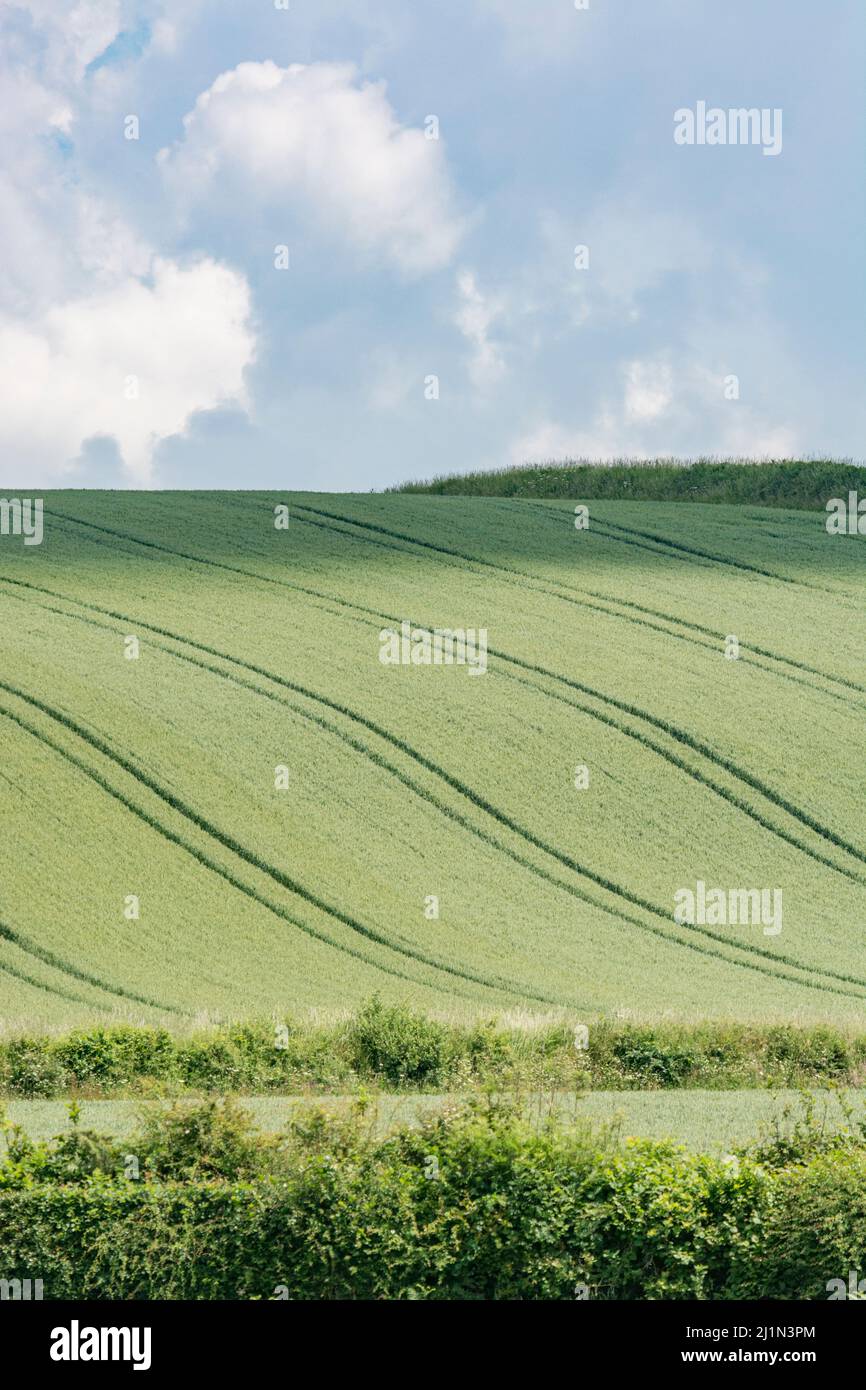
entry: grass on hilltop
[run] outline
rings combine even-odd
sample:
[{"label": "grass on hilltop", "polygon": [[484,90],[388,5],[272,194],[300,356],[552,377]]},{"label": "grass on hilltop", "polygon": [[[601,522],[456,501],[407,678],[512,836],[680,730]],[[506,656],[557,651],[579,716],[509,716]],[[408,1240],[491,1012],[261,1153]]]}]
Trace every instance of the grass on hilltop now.
[{"label": "grass on hilltop", "polygon": [[406,482],[387,491],[456,495],[553,498],[602,498],[631,500],[692,501],[777,506],[796,509],[823,509],[829,497],[842,497],[863,484],[863,467],[850,460],[790,460],[706,459],[686,460],[664,459],[641,461],[625,459],[606,464],[584,460],[547,461],[486,471],[439,475],[428,481]]}]

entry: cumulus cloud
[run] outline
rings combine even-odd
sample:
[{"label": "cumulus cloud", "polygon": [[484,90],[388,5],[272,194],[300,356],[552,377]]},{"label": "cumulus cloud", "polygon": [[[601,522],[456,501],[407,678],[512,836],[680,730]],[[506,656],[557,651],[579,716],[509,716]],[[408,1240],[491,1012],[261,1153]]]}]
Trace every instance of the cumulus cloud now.
[{"label": "cumulus cloud", "polygon": [[12,368],[0,375],[0,476],[11,483],[62,481],[89,453],[88,440],[114,441],[128,479],[142,484],[151,480],[153,452],[159,441],[182,431],[193,413],[230,402],[246,404],[244,373],[256,350],[245,277],[208,256],[184,261],[160,256],[108,202],[67,166],[65,156],[47,136],[72,131],[77,113],[88,99],[87,70],[120,33],[120,6],[112,0],[15,4],[0,0],[8,57],[2,67],[17,95],[0,116],[0,219],[5,227],[4,270],[0,282],[0,355]]},{"label": "cumulus cloud", "polygon": [[132,479],[148,482],[152,452],[158,440],[180,432],[191,413],[245,398],[243,373],[254,353],[254,339],[249,324],[249,295],[243,277],[207,258],[188,268],[157,259],[149,282],[126,277],[110,288],[54,306],[34,320],[0,319],[0,356],[17,367],[0,378],[0,457],[10,478],[23,476],[19,469],[56,468],[72,460],[87,440],[96,437],[113,437]]},{"label": "cumulus cloud", "polygon": [[38,40],[38,68],[46,86],[58,90],[67,89],[81,81],[89,64],[105,51],[121,31],[122,17],[120,0],[0,0],[0,17],[13,23],[26,19],[30,32]]},{"label": "cumulus cloud", "polygon": [[389,261],[408,274],[431,272],[451,262],[463,230],[455,208],[442,142],[399,123],[387,99],[384,83],[361,82],[353,64],[323,62],[285,67],[266,61],[246,62],[219,76],[185,117],[183,138],[159,156],[167,182],[183,206],[241,197],[247,207],[280,206],[345,247]]}]

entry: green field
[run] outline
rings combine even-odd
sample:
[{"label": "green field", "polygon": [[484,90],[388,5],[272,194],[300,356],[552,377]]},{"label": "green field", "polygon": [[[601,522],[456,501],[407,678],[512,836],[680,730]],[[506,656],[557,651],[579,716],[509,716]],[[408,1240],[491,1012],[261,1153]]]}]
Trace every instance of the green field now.
[{"label": "green field", "polygon": [[[443,1016],[830,1021],[861,1028],[866,1006],[866,814],[862,770],[866,684],[863,538],[828,536],[819,511],[647,502],[591,501],[589,530],[575,530],[572,502],[410,495],[46,492],[44,543],[0,537],[0,827],[5,851],[0,897],[0,1017],[7,1032],[125,1019],[181,1025],[272,1013],[338,1014],[376,993]],[[379,632],[407,620],[424,627],[486,628],[489,668],[382,665]],[[783,931],[770,937],[759,924],[677,924],[673,895],[701,879],[710,887],[783,890]],[[275,530],[273,507],[289,504],[289,528]],[[739,638],[740,659],[725,659],[727,636]],[[589,787],[574,788],[576,766],[589,768]],[[124,657],[129,636],[140,641],[138,660]],[[137,921],[123,915],[133,894],[141,906]],[[439,918],[424,915],[428,897],[439,898]],[[278,766],[288,768],[288,787],[274,786]]]},{"label": "green field", "polygon": [[[775,1122],[786,1132],[802,1113],[798,1091],[712,1091],[686,1090],[667,1092],[594,1092],[581,1096],[538,1096],[526,1103],[527,1116],[542,1124],[552,1112],[561,1120],[586,1119],[599,1126],[613,1125],[615,1137],[672,1140],[697,1152],[718,1153],[753,1142],[766,1135]],[[345,1114],[355,1101],[352,1097],[295,1098],[246,1096],[239,1101],[262,1133],[278,1132],[307,1107],[317,1107],[335,1115]],[[460,1097],[445,1095],[381,1096],[370,1102],[367,1122],[371,1131],[381,1135],[400,1125],[413,1125],[448,1106],[458,1105]],[[5,1106],[7,1118],[38,1142],[69,1130],[68,1109],[63,1101],[12,1101]],[[92,1100],[80,1102],[80,1127],[122,1138],[136,1130],[143,1103],[130,1100]],[[830,1130],[845,1125],[844,1110],[831,1092],[817,1097],[816,1118]],[[858,1119],[862,1113],[862,1093],[850,1090],[842,1093]]]}]

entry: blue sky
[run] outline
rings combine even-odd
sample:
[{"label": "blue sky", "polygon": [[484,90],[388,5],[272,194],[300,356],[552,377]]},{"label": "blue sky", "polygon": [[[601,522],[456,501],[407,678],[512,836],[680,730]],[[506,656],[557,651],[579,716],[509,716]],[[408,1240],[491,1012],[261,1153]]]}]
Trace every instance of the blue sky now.
[{"label": "blue sky", "polygon": [[[568,0],[291,0],[287,11],[266,0],[0,2],[9,109],[0,126],[4,168],[0,196],[8,253],[0,277],[0,345],[7,363],[0,385],[0,481],[39,485],[367,489],[430,474],[547,458],[679,455],[863,455],[866,280],[866,11],[859,0],[726,0],[590,0],[585,10]],[[706,106],[781,111],[782,148],[773,156],[757,144],[676,144],[675,111]],[[588,266],[575,267],[576,246],[588,246]]]}]

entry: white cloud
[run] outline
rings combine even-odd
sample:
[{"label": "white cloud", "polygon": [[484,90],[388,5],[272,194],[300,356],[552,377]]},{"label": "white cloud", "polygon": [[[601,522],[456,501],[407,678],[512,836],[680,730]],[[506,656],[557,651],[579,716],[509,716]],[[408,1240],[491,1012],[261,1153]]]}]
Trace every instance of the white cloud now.
[{"label": "white cloud", "polygon": [[[115,39],[121,28],[120,6],[112,0],[82,0],[73,4],[34,0],[26,6],[0,0],[0,19],[11,21],[7,58],[0,70],[13,83],[14,99],[0,116],[0,152],[5,170],[0,180],[0,218],[4,226],[4,272],[0,282],[0,357],[11,366],[0,377],[0,471],[11,483],[63,481],[87,440],[99,436],[115,440],[130,481],[150,482],[153,451],[160,440],[183,431],[192,414],[229,402],[245,404],[244,371],[256,354],[247,283],[242,275],[206,256],[187,264],[157,254],[99,193],[77,178],[46,134],[69,131],[87,95],[86,68]],[[132,377],[137,378],[138,399],[127,399]],[[31,23],[19,23],[26,8]]]},{"label": "white cloud", "polygon": [[802,446],[795,430],[769,421],[759,407],[724,398],[722,371],[696,365],[691,355],[675,364],[667,357],[629,360],[621,369],[623,384],[619,399],[602,399],[588,427],[574,426],[546,418],[535,422],[515,440],[510,450],[510,461],[515,464],[567,458],[606,461],[674,456],[794,457]]},{"label": "white cloud", "polygon": [[81,80],[88,65],[103,53],[122,30],[121,0],[0,0],[0,16],[15,19],[26,13],[39,40],[39,67],[48,86],[62,88],[73,86]]},{"label": "white cloud", "polygon": [[452,260],[463,226],[455,212],[442,141],[425,139],[424,131],[399,125],[381,83],[360,82],[353,64],[318,63],[283,67],[267,62],[245,62],[216,78],[184,119],[184,138],[159,156],[167,180],[182,207],[228,199],[256,210],[264,206],[286,207],[320,233],[352,250],[386,259],[411,275],[437,270]]},{"label": "white cloud", "polygon": [[669,410],[672,399],[672,376],[669,364],[662,362],[647,362],[636,360],[628,363],[625,368],[624,412],[627,420],[641,423],[655,421]]},{"label": "white cloud", "polygon": [[623,446],[617,443],[617,420],[606,411],[600,411],[590,431],[552,421],[542,421],[530,428],[515,441],[510,450],[510,462],[515,465],[556,460],[591,458],[597,461],[609,461],[622,456],[624,452]]},{"label": "white cloud", "polygon": [[489,334],[491,326],[501,314],[503,306],[500,301],[491,300],[482,295],[478,287],[475,275],[471,270],[462,270],[457,277],[457,285],[460,302],[455,313],[455,324],[473,348],[469,369],[471,379],[478,388],[483,389],[496,383],[504,374],[506,367],[500,348],[490,340]]},{"label": "white cloud", "polygon": [[[691,291],[699,293],[721,254],[738,279],[748,272],[712,243],[693,216],[655,208],[646,198],[630,193],[621,198],[609,196],[570,220],[547,208],[538,218],[542,253],[535,271],[536,291],[547,310],[578,328],[591,318],[594,323],[633,324],[645,316],[645,299],[672,277],[688,281]],[[577,246],[588,247],[589,268],[576,270],[573,259]]]},{"label": "white cloud", "polygon": [[[11,482],[37,471],[40,479],[62,473],[90,437],[114,437],[131,479],[140,484],[149,482],[151,454],[158,441],[181,431],[192,413],[232,401],[245,404],[243,373],[254,355],[254,338],[249,323],[249,296],[244,278],[207,258],[186,269],[170,261],[155,261],[151,283],[129,277],[110,287],[50,308],[34,320],[0,318],[0,357],[16,367],[0,376],[0,458]],[[138,397],[128,399],[134,377]]]}]

